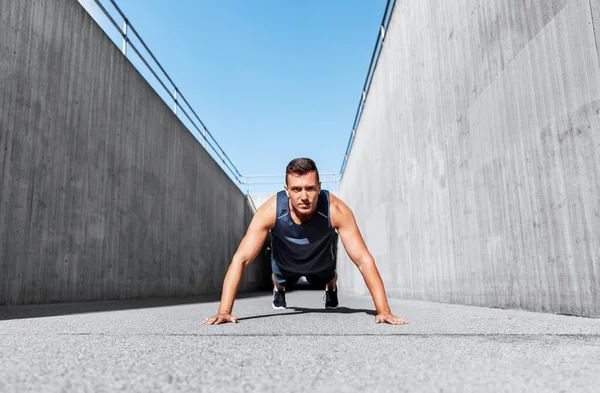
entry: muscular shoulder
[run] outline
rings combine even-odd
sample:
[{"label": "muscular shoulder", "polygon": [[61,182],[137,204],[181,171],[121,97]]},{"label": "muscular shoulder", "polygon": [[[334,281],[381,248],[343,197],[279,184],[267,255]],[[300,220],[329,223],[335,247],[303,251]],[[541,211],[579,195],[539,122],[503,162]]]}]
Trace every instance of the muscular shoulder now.
[{"label": "muscular shoulder", "polygon": [[337,229],[349,220],[353,220],[353,214],[350,208],[340,199],[336,196],[330,192],[330,214],[332,226]]},{"label": "muscular shoulder", "polygon": [[260,206],[256,212],[252,220],[253,225],[255,223],[260,226],[266,228],[270,229],[274,227],[276,219],[277,199],[276,193]]}]

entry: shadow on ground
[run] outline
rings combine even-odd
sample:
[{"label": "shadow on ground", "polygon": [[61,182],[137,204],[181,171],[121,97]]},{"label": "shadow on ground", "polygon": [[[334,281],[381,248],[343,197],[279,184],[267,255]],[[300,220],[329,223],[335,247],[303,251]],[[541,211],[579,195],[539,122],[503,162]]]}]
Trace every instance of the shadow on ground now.
[{"label": "shadow on ground", "polygon": [[364,313],[368,315],[375,316],[377,315],[376,311],[372,310],[362,309],[356,309],[345,307],[339,307],[335,309],[315,308],[291,307],[287,307],[286,311],[287,310],[292,310],[292,312],[284,312],[273,314],[268,314],[245,317],[238,318],[238,321],[242,321],[254,319],[274,317],[279,317],[293,315],[297,314],[318,313],[345,314]]},{"label": "shadow on ground", "polygon": [[[192,304],[214,302],[220,302],[221,293],[220,294],[180,297],[133,299],[83,302],[75,303],[58,303],[27,305],[0,306],[0,321],[6,320],[56,316],[100,312],[150,308]],[[269,295],[271,292],[249,292],[237,294],[236,299],[247,298]]]}]

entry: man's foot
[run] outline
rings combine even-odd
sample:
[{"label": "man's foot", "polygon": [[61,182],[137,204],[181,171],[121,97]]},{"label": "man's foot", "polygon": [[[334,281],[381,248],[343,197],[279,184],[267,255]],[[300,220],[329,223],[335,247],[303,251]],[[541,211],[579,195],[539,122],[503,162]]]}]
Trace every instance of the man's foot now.
[{"label": "man's foot", "polygon": [[328,308],[337,308],[339,303],[338,302],[337,289],[337,285],[336,288],[332,290],[328,289],[326,289],[325,294],[325,307]]},{"label": "man's foot", "polygon": [[278,291],[278,290],[274,288],[273,294],[273,298],[272,307],[275,309],[286,309],[286,306],[285,291]]}]

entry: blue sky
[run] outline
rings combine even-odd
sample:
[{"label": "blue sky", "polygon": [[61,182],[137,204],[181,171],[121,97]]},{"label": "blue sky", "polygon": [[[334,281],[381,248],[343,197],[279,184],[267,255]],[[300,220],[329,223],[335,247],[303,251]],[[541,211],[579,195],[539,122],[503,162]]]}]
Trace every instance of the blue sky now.
[{"label": "blue sky", "polygon": [[[203,0],[117,0],[118,4],[229,157],[243,175],[283,173],[290,159],[301,156],[314,158],[321,172],[338,172],[341,166],[384,9],[387,0],[252,0],[209,1]],[[79,0],[98,21],[99,14],[92,0]],[[130,55],[130,59],[146,75],[138,61]],[[109,34],[116,42],[120,38],[114,31]],[[267,189],[254,186],[252,192],[261,192]],[[111,9],[109,0],[102,0],[107,9]],[[268,186],[268,190],[277,190],[279,186]],[[100,21],[106,31],[108,23]]]}]

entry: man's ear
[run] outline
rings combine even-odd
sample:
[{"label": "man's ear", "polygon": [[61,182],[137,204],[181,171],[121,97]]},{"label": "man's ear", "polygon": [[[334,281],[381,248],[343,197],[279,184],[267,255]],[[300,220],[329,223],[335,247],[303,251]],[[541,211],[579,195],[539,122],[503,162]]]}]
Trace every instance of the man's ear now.
[{"label": "man's ear", "polygon": [[288,187],[286,183],[284,186],[284,189],[288,198],[290,197]]}]

